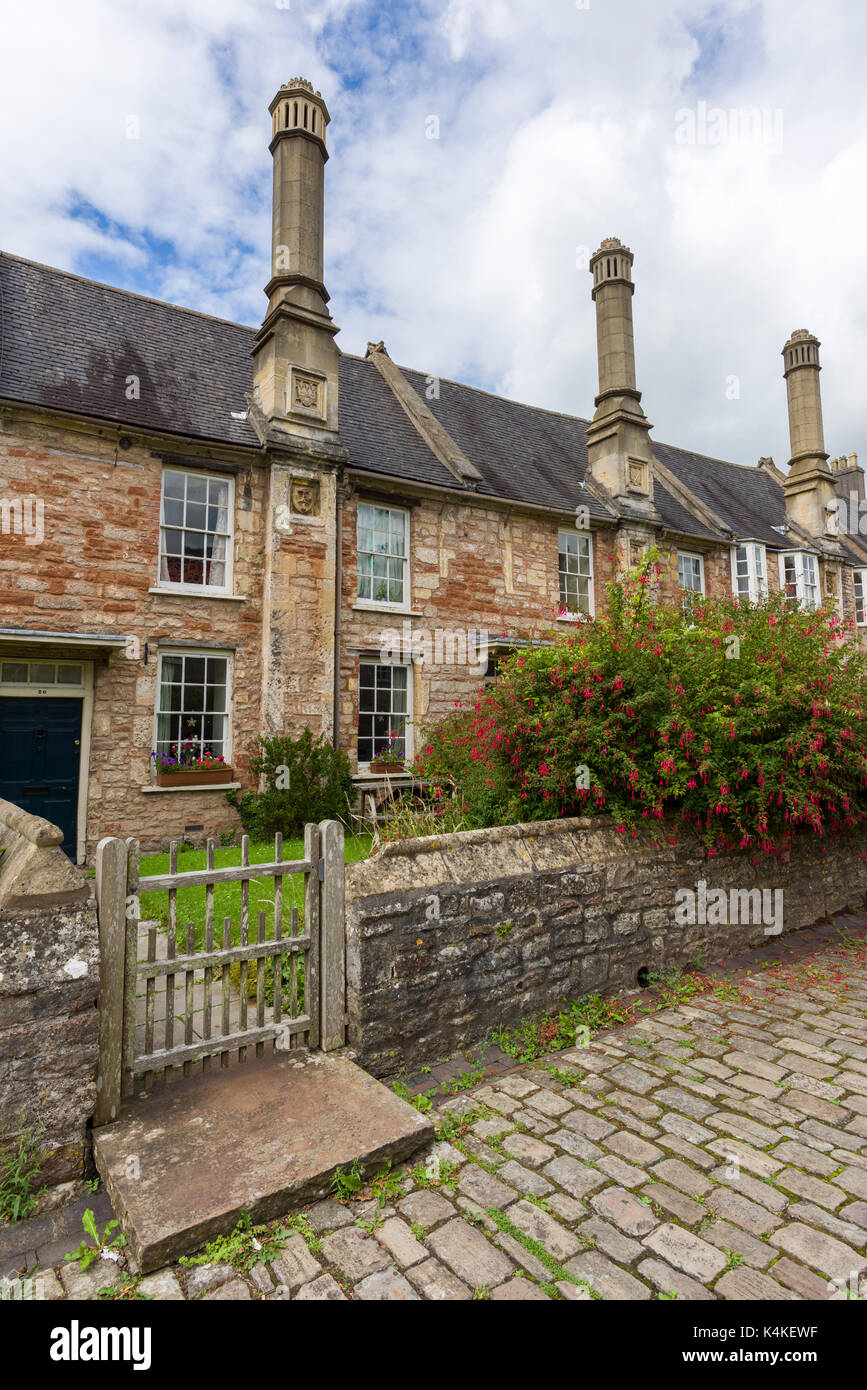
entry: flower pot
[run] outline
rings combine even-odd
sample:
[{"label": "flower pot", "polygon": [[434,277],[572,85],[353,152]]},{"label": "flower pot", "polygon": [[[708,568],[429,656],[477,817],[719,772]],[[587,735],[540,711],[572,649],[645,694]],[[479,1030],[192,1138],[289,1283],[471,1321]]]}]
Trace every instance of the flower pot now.
[{"label": "flower pot", "polygon": [[221,766],[213,768],[190,768],[169,770],[165,769],[157,769],[157,785],[161,787],[192,787],[214,785],[223,785],[233,781],[233,768]]},{"label": "flower pot", "polygon": [[383,758],[379,758],[371,761],[369,765],[371,773],[377,773],[398,774],[406,771],[403,761],[399,760]]}]

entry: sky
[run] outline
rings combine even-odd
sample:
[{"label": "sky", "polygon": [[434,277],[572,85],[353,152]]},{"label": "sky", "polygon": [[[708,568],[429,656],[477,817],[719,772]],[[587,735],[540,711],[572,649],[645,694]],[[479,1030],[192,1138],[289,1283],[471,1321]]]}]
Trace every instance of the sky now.
[{"label": "sky", "polygon": [[636,375],[656,439],[747,465],[769,455],[784,468],[789,450],[781,349],[793,329],[807,327],[821,339],[826,447],[831,455],[859,452],[866,466],[867,236],[867,7],[862,0],[339,0],[44,0],[38,5],[0,0],[0,28],[5,58],[0,103],[0,249],[255,327],[263,318],[269,269],[271,180],[269,101],[283,81],[303,74],[325,95],[332,118],[326,174],[326,278],[342,350],[363,354],[368,342],[383,340],[395,362],[540,406],[589,418],[597,388],[595,324],[587,260],[604,236],[617,236],[634,250]]}]

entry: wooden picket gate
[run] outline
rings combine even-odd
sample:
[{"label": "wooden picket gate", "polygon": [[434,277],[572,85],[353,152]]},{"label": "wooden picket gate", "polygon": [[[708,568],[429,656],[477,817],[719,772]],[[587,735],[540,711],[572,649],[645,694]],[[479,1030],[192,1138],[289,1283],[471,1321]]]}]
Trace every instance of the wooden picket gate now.
[{"label": "wooden picket gate", "polygon": [[[97,848],[96,881],[100,945],[100,1031],[95,1126],[117,1119],[122,1100],[132,1097],[143,1079],[144,1090],[200,1068],[207,1073],[218,1056],[221,1068],[272,1052],[301,1048],[333,1051],[345,1045],[344,830],[335,820],[305,827],[303,859],[283,861],[282,836],[276,836],[273,860],[262,865],[249,863],[249,837],[243,836],[240,865],[215,868],[216,842],[207,843],[207,868],[183,873],[177,872],[177,842],[171,844],[169,873],[140,878],[138,840],[103,839]],[[205,889],[204,929],[198,946],[195,925],[178,920],[178,891],[189,887]],[[168,891],[168,920],[164,933],[151,924],[143,934],[141,893]],[[239,920],[215,920],[215,889],[218,884],[240,882]],[[250,882],[274,878],[272,931],[265,912],[259,910],[255,924],[250,921]],[[284,902],[284,880],[303,875],[303,911]],[[288,984],[282,971],[287,956],[291,963]]]}]

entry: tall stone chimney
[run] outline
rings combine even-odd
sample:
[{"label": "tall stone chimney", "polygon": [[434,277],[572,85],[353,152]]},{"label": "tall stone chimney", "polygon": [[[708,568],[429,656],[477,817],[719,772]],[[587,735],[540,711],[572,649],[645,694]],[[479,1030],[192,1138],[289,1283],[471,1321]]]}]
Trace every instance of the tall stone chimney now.
[{"label": "tall stone chimney", "polygon": [[596,306],[599,386],[595,413],[586,435],[591,476],[605,487],[626,514],[638,520],[658,521],[653,502],[653,464],[649,432],[652,427],[641,409],[641,395],[636,386],[632,313],[633,282],[632,277],[633,253],[616,238],[607,238],[589,261],[593,282],[592,295]]},{"label": "tall stone chimney", "polygon": [[254,382],[250,419],[266,452],[269,522],[265,533],[262,590],[261,704],[259,729],[298,736],[306,726],[333,738],[337,737],[337,676],[336,633],[340,479],[347,456],[338,436],[339,353],[323,280],[324,174],[329,113],[322,97],[305,79],[295,78],[280,88],[269,108],[272,120],[273,192],[272,242],[267,314],[253,346]]},{"label": "tall stone chimney", "polygon": [[820,381],[820,341],[805,329],[794,331],[782,350],[787,388],[791,455],[788,474],[784,484],[787,513],[790,519],[816,538],[834,538],[838,532],[835,479],[828,465],[829,456],[825,450]]},{"label": "tall stone chimney", "polygon": [[289,431],[299,451],[307,440],[314,456],[318,445],[333,445],[338,431],[338,350],[333,338],[338,331],[328,311],[329,297],[323,281],[324,169],[327,160],[326,135],[330,117],[322,96],[303,78],[294,78],[280,89],[269,106],[272,119],[273,201],[271,273],[266,289],[268,309],[254,346],[254,398],[260,413],[281,434]]}]

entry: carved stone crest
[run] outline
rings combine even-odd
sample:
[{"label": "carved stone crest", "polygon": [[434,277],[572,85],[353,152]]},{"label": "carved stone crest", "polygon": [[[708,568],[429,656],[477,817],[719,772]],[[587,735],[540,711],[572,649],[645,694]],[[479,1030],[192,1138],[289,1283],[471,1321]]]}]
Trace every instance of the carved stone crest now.
[{"label": "carved stone crest", "polygon": [[629,476],[629,486],[635,489],[647,491],[646,474],[646,468],[643,463],[635,460],[630,460],[628,468]]},{"label": "carved stone crest", "polygon": [[294,404],[306,410],[319,410],[319,403],[320,387],[318,382],[314,379],[295,374],[294,379]]}]

